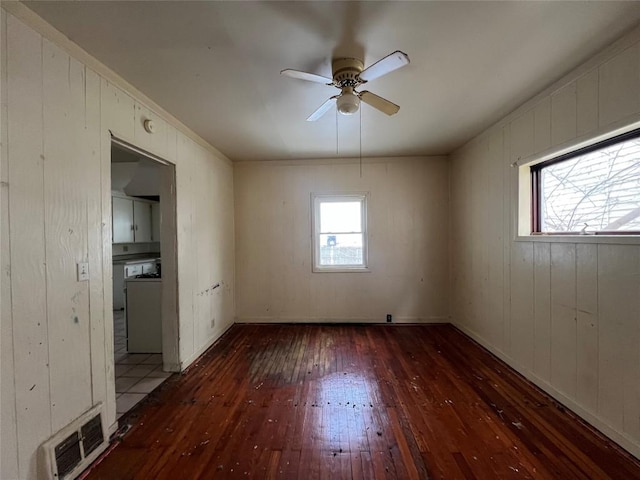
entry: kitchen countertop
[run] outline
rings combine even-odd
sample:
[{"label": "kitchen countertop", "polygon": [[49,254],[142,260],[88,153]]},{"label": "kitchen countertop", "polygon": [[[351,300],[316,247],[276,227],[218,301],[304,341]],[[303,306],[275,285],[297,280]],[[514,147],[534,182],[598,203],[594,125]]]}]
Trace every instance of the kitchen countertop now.
[{"label": "kitchen countertop", "polygon": [[131,264],[149,262],[154,262],[161,259],[160,254],[158,253],[146,253],[142,254],[137,254],[123,255],[113,256],[112,263],[115,264]]}]

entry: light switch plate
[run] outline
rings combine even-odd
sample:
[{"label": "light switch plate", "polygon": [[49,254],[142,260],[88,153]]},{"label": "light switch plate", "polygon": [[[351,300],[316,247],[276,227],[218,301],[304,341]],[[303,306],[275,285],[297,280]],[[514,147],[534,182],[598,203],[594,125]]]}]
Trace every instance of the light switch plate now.
[{"label": "light switch plate", "polygon": [[88,262],[80,262],[78,263],[77,264],[77,281],[81,282],[82,281],[88,281],[89,279],[89,266]]}]

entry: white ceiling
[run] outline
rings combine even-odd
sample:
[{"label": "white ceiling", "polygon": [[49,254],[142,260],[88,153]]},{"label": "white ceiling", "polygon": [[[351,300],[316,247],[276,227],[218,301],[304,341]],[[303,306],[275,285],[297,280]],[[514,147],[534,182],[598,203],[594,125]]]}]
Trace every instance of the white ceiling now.
[{"label": "white ceiling", "polygon": [[290,68],[331,76],[330,59],[334,56],[363,56],[365,67],[396,49],[409,54],[411,65],[369,83],[365,88],[402,106],[398,114],[390,118],[364,104],[362,108],[362,156],[428,155],[449,153],[556,80],[637,24],[640,19],[639,2],[473,2],[296,2],[78,1],[62,2],[50,0],[26,4],[80,46],[129,81],[234,161],[358,156],[360,116],[338,118],[333,109],[318,122],[305,122],[306,117],[338,90],[332,87],[281,77],[280,70]]}]

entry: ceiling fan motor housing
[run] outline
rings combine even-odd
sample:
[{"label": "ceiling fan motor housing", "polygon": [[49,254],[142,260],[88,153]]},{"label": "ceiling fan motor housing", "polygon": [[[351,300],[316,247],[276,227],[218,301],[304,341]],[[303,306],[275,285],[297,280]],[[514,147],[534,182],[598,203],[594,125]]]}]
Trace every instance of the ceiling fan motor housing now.
[{"label": "ceiling fan motor housing", "polygon": [[359,75],[362,71],[364,67],[363,61],[355,58],[338,58],[333,60],[332,65],[332,69],[334,85],[340,88],[349,87],[355,87],[364,82],[359,79]]},{"label": "ceiling fan motor housing", "polygon": [[307,118],[307,121],[315,121],[322,117],[334,104],[337,108],[337,112],[346,115],[351,115],[358,111],[361,101],[389,116],[396,114],[399,110],[399,106],[379,96],[367,91],[360,92],[356,91],[359,86],[409,64],[409,57],[404,53],[398,50],[386,56],[364,69],[364,63],[361,59],[350,57],[336,58],[332,60],[332,78],[312,73],[289,69],[282,70],[281,74],[290,77],[311,82],[334,86],[340,90],[340,94],[329,98]]}]

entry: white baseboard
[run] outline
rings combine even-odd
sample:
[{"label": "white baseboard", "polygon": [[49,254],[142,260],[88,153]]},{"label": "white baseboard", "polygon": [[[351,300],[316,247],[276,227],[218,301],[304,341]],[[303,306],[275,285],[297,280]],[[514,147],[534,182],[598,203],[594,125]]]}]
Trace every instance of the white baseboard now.
[{"label": "white baseboard", "polygon": [[640,445],[638,442],[611,426],[593,412],[588,410],[543,379],[539,377],[533,372],[525,368],[517,362],[500,350],[491,345],[475,332],[462,325],[451,322],[455,327],[481,345],[510,366],[512,368],[536,385],[552,397],[619,445],[640,460]]},{"label": "white baseboard", "polygon": [[219,338],[223,336],[225,332],[235,324],[231,322],[222,330],[217,334],[212,337],[187,359],[182,361],[181,362],[177,371],[181,372],[187,368],[209,349]]},{"label": "white baseboard", "polygon": [[[318,323],[328,323],[343,324],[348,323],[387,324],[385,317],[338,317],[334,318],[328,317],[286,317],[264,316],[262,317],[236,317],[235,323],[297,323],[301,324]],[[450,323],[449,317],[405,317],[393,316],[393,322],[389,325],[398,324],[417,324],[440,323]]]}]

